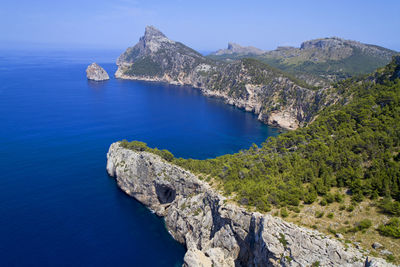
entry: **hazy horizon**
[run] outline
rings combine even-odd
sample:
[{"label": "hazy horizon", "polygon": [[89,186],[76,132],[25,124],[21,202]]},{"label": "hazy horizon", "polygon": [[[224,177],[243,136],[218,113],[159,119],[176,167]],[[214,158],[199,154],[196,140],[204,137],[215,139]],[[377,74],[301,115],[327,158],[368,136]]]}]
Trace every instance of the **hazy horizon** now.
[{"label": "hazy horizon", "polygon": [[298,2],[294,1],[251,1],[251,3],[228,1],[193,3],[176,0],[167,2],[159,1],[121,0],[112,1],[98,0],[59,2],[40,0],[33,3],[26,0],[16,2],[5,0],[0,11],[0,28],[3,33],[0,37],[0,48],[5,49],[100,49],[121,50],[134,45],[143,34],[146,25],[154,25],[173,40],[179,41],[201,52],[208,52],[227,47],[227,42],[234,42],[244,46],[253,46],[266,50],[272,50],[279,46],[300,46],[301,42],[312,39],[336,36],[342,38],[385,47],[400,52],[400,38],[396,31],[396,25],[400,25],[400,17],[396,15],[400,7],[400,2],[393,0],[379,1],[363,1],[357,0],[350,3],[340,0],[333,4],[315,1]]}]

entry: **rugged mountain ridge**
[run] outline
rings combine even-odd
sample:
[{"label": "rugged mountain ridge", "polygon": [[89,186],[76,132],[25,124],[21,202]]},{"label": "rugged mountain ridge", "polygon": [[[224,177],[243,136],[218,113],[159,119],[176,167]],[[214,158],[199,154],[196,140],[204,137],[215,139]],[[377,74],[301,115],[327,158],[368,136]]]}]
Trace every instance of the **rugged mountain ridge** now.
[{"label": "rugged mountain ridge", "polygon": [[381,259],[369,259],[356,249],[352,247],[346,248],[340,241],[331,239],[316,231],[303,228],[269,215],[265,215],[255,212],[249,212],[233,204],[229,204],[226,198],[217,193],[206,183],[200,180],[193,174],[162,159],[158,156],[147,152],[132,151],[121,147],[119,143],[115,143],[110,146],[107,156],[107,170],[110,176],[115,177],[120,188],[129,195],[133,197],[165,219],[166,225],[171,235],[178,241],[186,245],[187,249],[184,260],[184,266],[340,266],[394,266]]},{"label": "rugged mountain ridge", "polygon": [[313,120],[316,112],[335,102],[338,98],[333,94],[329,94],[329,89],[323,89],[317,90],[309,89],[306,85],[282,72],[255,60],[246,59],[229,63],[217,61],[207,58],[190,48],[180,43],[168,39],[163,33],[151,26],[147,26],[144,35],[135,46],[127,49],[117,60],[118,69],[115,74],[116,78],[167,82],[173,84],[188,85],[201,89],[204,95],[223,98],[227,103],[257,114],[259,119],[267,124],[274,125],[289,129],[295,129]]},{"label": "rugged mountain ridge", "polygon": [[330,37],[311,40],[301,43],[300,47],[279,47],[275,50],[269,51],[259,55],[250,55],[226,53],[222,53],[211,55],[212,59],[227,60],[236,60],[241,58],[250,56],[277,68],[290,73],[312,85],[317,86],[326,86],[333,82],[355,75],[369,73],[389,63],[391,59],[397,52],[383,47],[335,37]]},{"label": "rugged mountain ridge", "polygon": [[210,54],[213,55],[217,56],[221,55],[225,55],[229,54],[230,55],[234,54],[239,55],[260,55],[266,52],[262,50],[252,46],[247,46],[245,47],[235,43],[229,42],[227,48],[228,49],[221,49],[213,53]]}]

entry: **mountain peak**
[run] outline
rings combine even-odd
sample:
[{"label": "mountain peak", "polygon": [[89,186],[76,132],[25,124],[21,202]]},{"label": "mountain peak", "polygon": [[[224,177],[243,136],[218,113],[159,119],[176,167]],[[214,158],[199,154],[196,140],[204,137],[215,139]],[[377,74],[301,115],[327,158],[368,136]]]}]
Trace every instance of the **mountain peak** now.
[{"label": "mountain peak", "polygon": [[234,54],[247,55],[252,54],[259,55],[263,53],[264,53],[264,51],[260,49],[256,48],[252,46],[242,46],[238,44],[233,42],[229,42],[227,48],[228,49],[221,49],[213,53],[215,55],[225,55]]},{"label": "mountain peak", "polygon": [[147,37],[166,37],[162,32],[155,27],[150,25],[148,25],[147,27],[146,25],[145,32],[144,36]]},{"label": "mountain peak", "polygon": [[229,42],[228,45],[227,49],[229,50],[233,50],[242,48],[243,47],[238,44],[231,42]]}]

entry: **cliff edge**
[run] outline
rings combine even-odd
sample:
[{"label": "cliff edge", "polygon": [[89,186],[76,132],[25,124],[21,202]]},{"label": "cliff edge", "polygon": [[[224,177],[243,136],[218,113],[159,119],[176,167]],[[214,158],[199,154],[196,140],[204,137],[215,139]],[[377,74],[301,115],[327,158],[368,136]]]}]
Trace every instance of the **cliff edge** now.
[{"label": "cliff edge", "polygon": [[194,174],[168,162],[156,155],[146,152],[140,152],[122,148],[118,141],[110,146],[107,156],[107,171],[109,175],[116,178],[119,187],[125,192],[164,218],[167,228],[174,239],[186,245],[187,249],[184,259],[184,266],[394,266],[381,259],[369,259],[358,250],[352,247],[345,248],[341,241],[329,238],[317,231],[300,227],[276,217],[255,212],[250,212],[234,204],[228,203],[227,199],[214,190],[206,183],[202,181]]}]

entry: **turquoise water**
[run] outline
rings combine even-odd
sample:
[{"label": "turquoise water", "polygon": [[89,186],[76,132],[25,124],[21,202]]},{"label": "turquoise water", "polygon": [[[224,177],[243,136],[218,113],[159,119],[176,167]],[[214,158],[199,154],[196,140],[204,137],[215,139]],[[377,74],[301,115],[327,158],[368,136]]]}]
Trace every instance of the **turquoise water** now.
[{"label": "turquoise water", "polygon": [[165,229],[162,219],[158,218],[137,202],[119,190],[114,180],[108,177],[105,170],[107,149],[111,143],[123,139],[144,141],[150,145],[169,150],[179,157],[207,158],[234,152],[250,146],[253,142],[259,144],[269,136],[277,134],[277,130],[261,124],[254,115],[225,104],[220,100],[203,97],[197,89],[155,83],[115,80],[100,83],[88,82],[85,76],[85,69],[90,62],[97,61],[112,75],[116,69],[114,62],[120,51],[89,51],[18,52],[2,51],[0,58],[0,266],[180,266],[185,251],[184,247],[173,240]]}]

